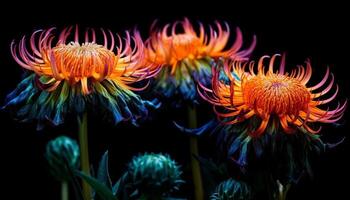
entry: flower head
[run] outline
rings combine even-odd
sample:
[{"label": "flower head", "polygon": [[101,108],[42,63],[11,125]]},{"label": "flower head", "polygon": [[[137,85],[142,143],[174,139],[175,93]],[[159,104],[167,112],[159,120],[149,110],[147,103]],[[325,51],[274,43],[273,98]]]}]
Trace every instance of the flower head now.
[{"label": "flower head", "polygon": [[46,158],[51,168],[52,173],[57,179],[66,181],[70,179],[72,171],[79,167],[79,160],[80,154],[79,147],[76,141],[70,138],[64,136],[60,136],[53,140],[49,141],[46,147]]},{"label": "flower head", "polygon": [[[202,127],[215,127],[212,132],[216,135],[216,142],[223,151],[223,155],[231,159],[245,170],[249,170],[260,164],[247,166],[250,162],[274,163],[268,167],[277,179],[292,181],[297,181],[303,172],[312,173],[310,162],[311,155],[317,154],[340,143],[334,144],[328,144],[323,142],[317,133],[320,129],[314,130],[312,126],[317,123],[332,123],[338,121],[344,113],[347,103],[340,104],[334,109],[322,109],[324,105],[333,101],[337,95],[338,89],[337,85],[334,94],[324,97],[334,86],[334,78],[328,69],[323,79],[317,85],[307,86],[312,74],[311,62],[306,60],[306,67],[299,66],[290,73],[285,73],[285,55],[281,60],[279,70],[274,70],[275,59],[280,55],[273,55],[266,67],[264,62],[269,56],[263,56],[257,64],[257,73],[254,68],[256,66],[254,62],[226,62],[223,67],[213,68],[212,89],[199,84],[199,94],[214,106],[214,111],[222,123],[218,124],[210,123]],[[198,128],[200,134],[204,131]]]},{"label": "flower head", "polygon": [[63,114],[73,111],[79,113],[86,109],[86,104],[100,103],[103,107],[112,113],[116,122],[129,119],[134,120],[148,111],[144,106],[148,103],[144,101],[137,95],[131,90],[143,90],[132,85],[136,82],[152,77],[157,73],[158,68],[145,65],[144,61],[143,43],[139,34],[135,29],[132,37],[128,31],[124,40],[118,35],[119,46],[115,46],[115,36],[109,31],[101,30],[102,41],[98,40],[95,29],[87,29],[83,42],[79,38],[79,31],[77,26],[72,40],[68,40],[71,35],[72,27],[63,30],[56,39],[53,28],[35,31],[30,38],[28,47],[25,35],[18,44],[11,42],[11,52],[16,62],[21,66],[32,73],[9,95],[6,106],[22,105],[18,115],[23,118],[34,119],[41,121],[47,118],[57,124],[62,122]]},{"label": "flower head", "polygon": [[[308,125],[315,122],[330,123],[338,121],[342,116],[345,110],[347,103],[339,104],[334,110],[319,108],[321,106],[330,102],[336,97],[338,90],[337,85],[334,94],[330,97],[325,99],[321,98],[332,89],[334,82],[334,76],[330,73],[328,68],[323,80],[314,86],[307,86],[312,74],[312,68],[310,62],[306,60],[306,67],[299,66],[290,73],[285,73],[285,60],[283,55],[279,70],[275,71],[273,70],[275,59],[279,55],[273,55],[269,62],[268,68],[265,72],[264,60],[269,56],[263,56],[259,61],[257,67],[257,73],[254,72],[254,62],[246,63],[236,62],[226,63],[224,66],[224,71],[229,80],[228,84],[219,79],[220,69],[213,69],[215,74],[212,83],[212,90],[201,85],[201,96],[214,105],[214,109],[218,117],[222,119],[229,124],[236,124],[255,117],[260,118],[260,124],[256,127],[251,127],[250,136],[259,136],[264,133],[269,124],[274,129],[280,125],[285,133],[292,133],[297,128],[302,128],[311,133],[318,133],[321,129],[315,130]],[[327,81],[330,76],[330,80],[327,86],[321,91],[317,92]],[[219,111],[217,107],[224,107],[225,112]],[[245,70],[249,65],[249,71]]]},{"label": "flower head", "polygon": [[128,173],[132,181],[134,187],[143,195],[148,195],[154,196],[167,194],[174,190],[178,190],[179,186],[184,182],[181,178],[181,172],[179,165],[167,155],[157,154],[149,154],[145,154],[134,157],[128,166]]},{"label": "flower head", "polygon": [[229,179],[227,180],[222,182],[216,187],[215,192],[211,195],[210,199],[213,200],[245,200],[250,199],[252,198],[251,189],[246,183],[234,180],[235,179]]},{"label": "flower head", "polygon": [[[216,22],[216,29],[209,27],[209,34],[201,23],[199,25],[199,31],[196,30],[187,18],[182,21],[175,22],[173,25],[167,24],[162,30],[157,30],[153,27],[151,30],[151,36],[146,42],[146,60],[157,65],[161,65],[163,69],[159,75],[157,88],[166,96],[180,95],[184,100],[193,100],[197,97],[195,81],[198,80],[205,83],[210,83],[211,71],[211,63],[220,58],[238,60],[246,60],[251,53],[255,46],[255,37],[250,47],[245,50],[241,50],[242,44],[242,34],[239,28],[236,29],[236,39],[233,45],[228,48],[229,38],[231,33],[228,24],[225,23],[225,28],[218,22]],[[183,31],[178,31],[179,27]]]}]

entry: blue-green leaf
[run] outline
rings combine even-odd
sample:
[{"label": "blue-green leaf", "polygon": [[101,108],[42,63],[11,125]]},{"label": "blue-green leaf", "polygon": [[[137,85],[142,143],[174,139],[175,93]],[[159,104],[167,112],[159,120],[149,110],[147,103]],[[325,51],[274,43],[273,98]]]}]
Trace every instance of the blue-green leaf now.
[{"label": "blue-green leaf", "polygon": [[117,200],[117,198],[115,197],[110,189],[102,183],[101,183],[96,179],[85,174],[81,172],[76,172],[76,174],[86,181],[95,191],[97,196],[98,196],[104,200]]},{"label": "blue-green leaf", "polygon": [[111,180],[109,175],[108,164],[108,151],[106,151],[102,157],[101,162],[100,160],[99,167],[97,173],[97,180],[101,183],[105,184],[109,189],[112,189],[112,185]]}]

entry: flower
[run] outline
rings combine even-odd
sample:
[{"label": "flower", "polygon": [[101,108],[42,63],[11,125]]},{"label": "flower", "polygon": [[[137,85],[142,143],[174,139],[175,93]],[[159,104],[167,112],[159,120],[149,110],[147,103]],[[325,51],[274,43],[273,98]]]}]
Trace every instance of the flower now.
[{"label": "flower", "polygon": [[249,186],[246,183],[237,181],[232,178],[222,182],[216,187],[215,192],[211,195],[210,199],[213,200],[247,200],[252,198],[251,190]]},{"label": "flower", "polygon": [[79,160],[80,154],[79,147],[76,141],[68,137],[64,136],[60,136],[53,140],[49,141],[46,147],[46,158],[50,166],[51,173],[59,180],[66,181],[70,179],[74,170],[79,168]]},{"label": "flower", "polygon": [[[269,125],[274,129],[280,125],[285,133],[291,133],[295,132],[296,128],[301,128],[312,134],[318,133],[321,127],[317,130],[312,129],[308,124],[317,122],[328,123],[332,123],[337,121],[342,117],[346,107],[347,101],[337,106],[334,110],[324,109],[319,107],[330,102],[336,97],[338,90],[338,85],[332,96],[326,99],[321,98],[332,89],[334,82],[334,76],[329,71],[329,67],[321,82],[313,86],[306,86],[310,79],[312,74],[312,69],[310,61],[306,61],[306,67],[299,66],[290,73],[285,73],[285,58],[283,55],[279,70],[274,71],[273,66],[278,53],[270,58],[267,72],[265,72],[264,60],[270,56],[264,56],[260,58],[257,67],[257,73],[254,72],[254,62],[247,63],[237,62],[225,63],[224,67],[224,71],[229,80],[228,84],[219,79],[220,69],[213,68],[212,90],[202,85],[199,87],[201,96],[206,100],[214,105],[214,109],[217,115],[220,119],[224,120],[226,124],[237,124],[256,117],[260,120],[260,124],[256,127],[250,127],[249,135],[256,137],[262,135]],[[321,91],[317,92],[327,81],[330,78],[329,84]],[[224,112],[217,109],[218,106],[224,108]],[[244,71],[249,64],[249,72]]]},{"label": "flower", "polygon": [[171,159],[168,155],[158,154],[150,153],[152,154],[145,153],[145,154],[134,157],[128,166],[128,174],[134,188],[143,195],[149,196],[166,195],[175,190],[178,190],[183,181],[181,177],[182,172],[181,172],[180,168],[175,161]]},{"label": "flower", "polygon": [[[146,60],[151,63],[163,66],[159,76],[157,76],[158,81],[156,87],[156,89],[167,97],[171,97],[178,94],[182,99],[192,101],[196,99],[197,95],[195,81],[199,80],[203,83],[210,83],[211,71],[211,63],[221,58],[226,59],[243,60],[247,60],[255,46],[256,40],[255,36],[252,43],[248,49],[241,50],[242,44],[242,34],[239,28],[236,29],[236,40],[230,48],[225,49],[228,45],[230,34],[230,29],[227,23],[225,23],[225,28],[218,22],[216,22],[217,30],[209,26],[209,33],[206,32],[204,26],[200,23],[198,33],[187,18],[182,21],[178,21],[172,24],[168,24],[160,30],[155,29],[152,25],[150,38],[146,42]],[[180,26],[182,32],[177,30]],[[171,34],[168,33],[171,27]]]},{"label": "flower", "polygon": [[[291,181],[297,181],[305,170],[311,176],[310,157],[315,153],[319,153],[338,144],[328,144],[323,142],[317,134],[321,129],[315,130],[310,126],[316,123],[334,123],[341,118],[345,110],[347,101],[339,105],[333,110],[328,109],[324,110],[322,106],[334,100],[338,91],[338,85],[333,95],[325,99],[322,97],[332,89],[334,82],[334,77],[328,69],[323,79],[317,84],[313,86],[307,86],[312,74],[312,68],[309,60],[306,61],[306,67],[299,66],[290,73],[285,73],[285,56],[282,57],[279,70],[274,71],[275,58],[280,55],[276,54],[270,58],[268,69],[263,63],[268,56],[261,57],[257,66],[258,72],[254,72],[255,62],[225,62],[223,67],[213,68],[212,90],[201,84],[198,87],[199,93],[204,99],[213,104],[214,110],[221,124],[212,122],[194,131],[194,134],[199,135],[209,128],[214,127],[212,133],[216,135],[216,141],[226,155],[245,170],[248,163],[254,158],[259,162],[274,163],[267,167],[275,174],[286,175],[276,178]],[[329,83],[321,90],[328,80]]]},{"label": "flower", "polygon": [[137,95],[132,92],[142,90],[147,86],[139,88],[131,85],[156,75],[159,70],[152,66],[146,66],[143,60],[144,55],[143,44],[139,33],[135,30],[132,37],[128,31],[123,41],[118,34],[119,47],[115,45],[115,37],[112,32],[101,29],[102,43],[99,42],[94,29],[86,29],[84,42],[79,39],[79,30],[76,26],[74,36],[74,40],[70,41],[72,27],[64,29],[59,35],[54,46],[55,37],[54,28],[34,31],[29,40],[29,48],[24,35],[18,44],[11,42],[11,53],[17,63],[22,67],[32,73],[22,81],[14,91],[8,95],[6,107],[20,107],[17,113],[18,117],[26,120],[35,119],[40,123],[49,118],[55,125],[63,122],[63,116],[69,112],[81,113],[87,109],[88,105],[99,105],[103,107],[103,111],[107,110],[113,115],[115,123],[130,119],[134,122],[138,118],[147,114],[147,105],[152,105],[152,102],[144,101]]}]

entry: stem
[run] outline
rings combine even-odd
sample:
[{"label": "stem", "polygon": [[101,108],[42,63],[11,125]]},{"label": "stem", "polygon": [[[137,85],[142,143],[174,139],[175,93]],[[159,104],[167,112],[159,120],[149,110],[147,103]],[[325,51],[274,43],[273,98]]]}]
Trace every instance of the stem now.
[{"label": "stem", "polygon": [[[81,171],[87,175],[90,175],[90,166],[89,162],[88,145],[87,123],[87,112],[84,112],[82,116],[78,117],[79,133],[80,148],[81,158]],[[83,194],[85,200],[91,200],[92,198],[91,188],[87,182],[83,180],[82,182]]]},{"label": "stem", "polygon": [[[194,185],[195,193],[195,199],[198,200],[203,200],[204,198],[202,181],[200,165],[198,160],[197,157],[199,156],[198,143],[197,137],[193,136],[190,136],[190,147],[191,159],[192,173]],[[197,126],[197,116],[196,107],[194,106],[189,106],[188,109],[188,118],[189,128],[196,128]]]},{"label": "stem", "polygon": [[278,190],[278,195],[277,199],[280,200],[286,200],[287,198],[287,194],[289,190],[291,185],[289,184],[288,184],[285,186],[282,185],[279,180],[277,180]]},{"label": "stem", "polygon": [[61,186],[61,200],[68,200],[69,193],[68,188],[68,183],[66,181],[62,181]]}]

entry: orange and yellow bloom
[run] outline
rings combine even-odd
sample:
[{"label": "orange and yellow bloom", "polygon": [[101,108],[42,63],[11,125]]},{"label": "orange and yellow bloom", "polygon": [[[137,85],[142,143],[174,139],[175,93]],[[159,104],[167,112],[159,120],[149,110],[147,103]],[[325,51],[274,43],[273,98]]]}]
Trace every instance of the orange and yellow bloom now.
[{"label": "orange and yellow bloom", "polygon": [[[347,103],[339,104],[334,110],[326,109],[322,109],[321,106],[330,102],[336,97],[339,88],[336,85],[334,94],[328,98],[324,99],[323,96],[333,89],[334,81],[334,76],[330,73],[328,68],[323,80],[314,86],[307,86],[312,74],[312,68],[310,62],[306,60],[306,67],[300,66],[288,73],[285,72],[285,62],[283,56],[279,70],[274,71],[274,64],[275,60],[278,55],[273,55],[270,60],[268,66],[265,66],[264,61],[270,56],[263,56],[259,61],[257,65],[257,72],[254,71],[255,63],[230,62],[226,62],[224,66],[224,71],[229,80],[228,84],[223,81],[219,78],[220,69],[214,69],[214,76],[211,90],[202,85],[200,87],[200,93],[202,97],[214,105],[215,111],[218,117],[224,120],[228,124],[237,124],[250,119],[255,116],[260,119],[260,124],[256,127],[251,127],[250,136],[260,136],[267,128],[269,124],[274,127],[278,127],[280,125],[285,133],[292,133],[297,128],[302,128],[310,133],[318,133],[321,129],[315,130],[309,126],[312,123],[318,122],[325,123],[332,123],[338,121],[342,116],[345,110]],[[226,111],[218,110],[216,107],[222,107]],[[329,82],[322,91],[321,89],[327,82]]]},{"label": "orange and yellow bloom", "polygon": [[218,22],[216,22],[216,29],[210,27],[208,33],[202,24],[199,24],[199,31],[197,31],[186,17],[183,21],[178,21],[172,24],[168,24],[160,30],[155,29],[154,26],[151,30],[151,36],[146,42],[146,57],[147,61],[163,68],[158,77],[158,83],[156,88],[167,97],[179,95],[186,100],[194,100],[196,97],[196,81],[210,83],[211,71],[211,63],[219,59],[247,60],[255,46],[255,36],[251,45],[246,49],[242,51],[242,34],[239,28],[236,29],[236,40],[232,46],[228,48],[229,38],[231,34],[229,26],[225,23],[224,27]]},{"label": "orange and yellow bloom", "polygon": [[[248,62],[230,61],[224,62],[213,68],[213,75],[211,89],[199,83],[198,90],[201,97],[211,103],[220,122],[218,126],[214,120],[202,127],[194,130],[187,130],[190,134],[200,135],[210,128],[215,127],[211,132],[216,135],[217,144],[223,151],[224,155],[236,162],[241,167],[245,167],[252,158],[259,159],[263,157],[279,160],[275,166],[271,166],[273,170],[287,174],[288,179],[293,180],[297,179],[302,171],[310,172],[310,154],[323,151],[328,145],[321,140],[318,133],[321,128],[315,130],[314,125],[318,123],[334,123],[341,119],[346,108],[347,100],[333,109],[323,107],[334,100],[338,92],[338,86],[334,86],[334,77],[328,68],[322,80],[316,85],[308,86],[312,75],[312,69],[310,61],[306,61],[305,66],[299,66],[290,72],[285,72],[285,55],[281,58],[279,70],[274,69],[275,61],[280,55],[276,54],[271,57],[267,56],[261,57],[256,65],[254,61]],[[334,89],[333,94],[327,94]]]},{"label": "orange and yellow bloom", "polygon": [[101,30],[102,39],[97,37],[95,29],[88,29],[85,33],[83,41],[79,38],[80,34],[77,26],[72,37],[72,27],[63,30],[57,38],[54,32],[54,28],[36,31],[31,35],[28,46],[25,35],[18,44],[12,41],[11,52],[16,62],[21,66],[32,73],[8,96],[6,107],[20,105],[19,117],[27,119],[36,119],[40,121],[48,119],[59,125],[63,120],[63,114],[74,111],[80,113],[88,108],[86,104],[94,104],[99,103],[103,107],[111,112],[116,122],[130,119],[134,121],[140,116],[147,113],[146,107],[147,103],[131,91],[144,89],[135,87],[131,84],[147,79],[156,75],[159,69],[144,63],[144,46],[139,33],[135,31],[131,36],[127,31],[124,39],[117,36],[118,47],[114,36],[111,31]]}]

